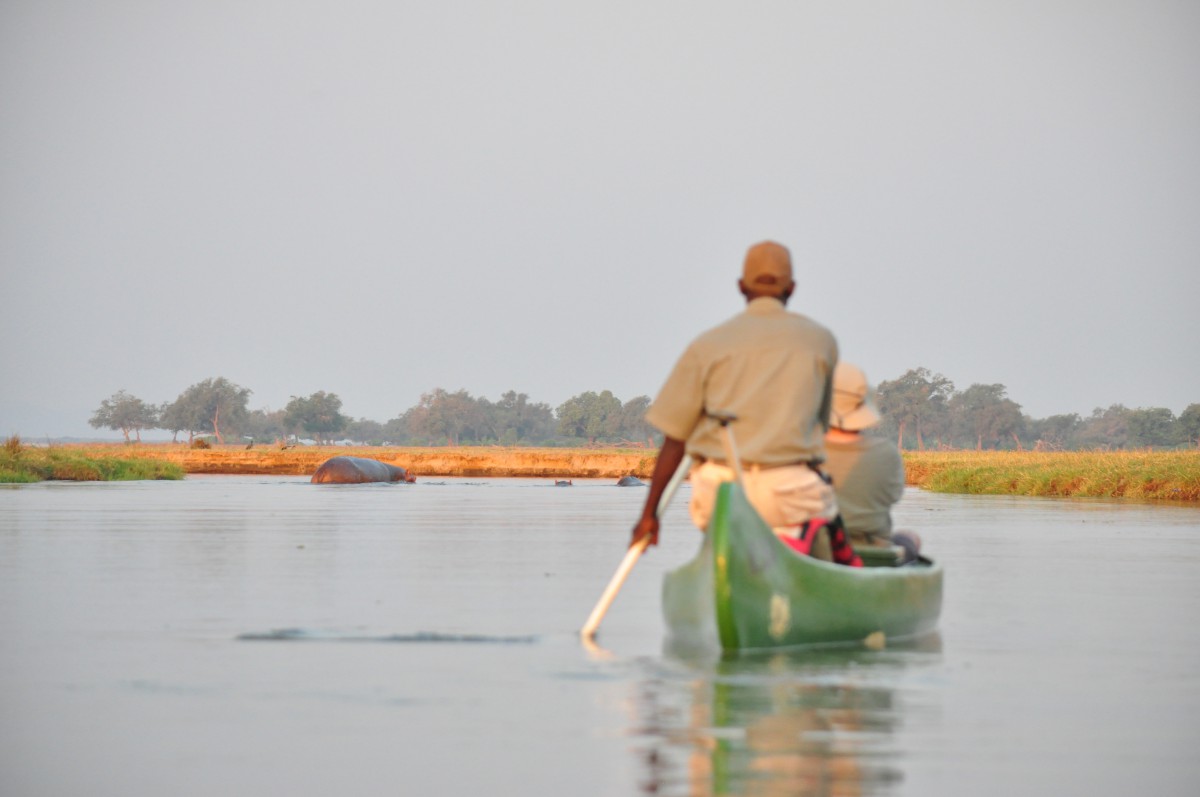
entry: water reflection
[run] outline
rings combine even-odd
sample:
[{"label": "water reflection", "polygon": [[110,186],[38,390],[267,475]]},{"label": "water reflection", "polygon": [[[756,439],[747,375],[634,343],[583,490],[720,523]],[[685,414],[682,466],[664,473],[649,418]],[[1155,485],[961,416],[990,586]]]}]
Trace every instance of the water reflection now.
[{"label": "water reflection", "polygon": [[672,651],[642,683],[637,703],[641,744],[637,750],[645,771],[640,787],[647,793],[690,795],[854,795],[895,793],[903,779],[902,756],[893,736],[904,721],[905,703],[898,695],[902,674],[915,666],[934,664],[940,658],[941,640],[936,634],[877,653],[860,649],[799,650],[726,656],[710,660]]}]

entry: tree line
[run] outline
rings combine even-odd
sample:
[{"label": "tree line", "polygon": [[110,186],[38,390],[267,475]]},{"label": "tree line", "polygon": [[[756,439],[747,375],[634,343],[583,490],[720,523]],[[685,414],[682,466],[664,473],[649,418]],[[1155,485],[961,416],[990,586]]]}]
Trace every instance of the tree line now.
[{"label": "tree line", "polygon": [[418,446],[441,445],[538,445],[543,446],[608,445],[655,446],[654,430],[643,419],[651,399],[641,395],[623,403],[610,391],[580,393],[553,410],[547,403],[531,401],[527,394],[509,390],[494,402],[461,389],[453,393],[439,387],[421,396],[419,403],[386,422],[344,416],[339,395],[321,390],[306,397],[293,396],[283,410],[248,409],[251,391],[219,376],[191,385],[173,401],[160,404],[148,403],[122,389],[102,402],[89,421],[91,426],[122,432],[126,441],[141,440],[141,431],[159,429],[171,432],[175,440],[185,433],[190,445],[198,437],[214,437],[219,444],[232,440],[289,442],[307,438],[319,444],[347,441],[354,444]]},{"label": "tree line", "polygon": [[1200,446],[1200,403],[1192,403],[1177,417],[1167,408],[1128,408],[1119,404],[1096,409],[1087,418],[1071,412],[1037,420],[1021,412],[1021,406],[1008,397],[1003,384],[974,384],[958,392],[952,381],[923,367],[910,370],[895,380],[881,382],[877,388],[879,408],[883,419],[878,432],[894,436],[902,449],[966,449],[1067,450],[1167,448]]},{"label": "tree line", "polygon": [[[623,402],[610,391],[578,393],[554,409],[517,391],[508,391],[496,401],[439,388],[422,395],[418,403],[385,422],[345,416],[337,393],[319,391],[306,397],[293,397],[282,410],[248,409],[251,391],[219,376],[191,385],[173,401],[155,405],[121,390],[103,401],[89,422],[94,427],[123,431],[126,441],[139,440],[141,431],[155,429],[186,435],[190,444],[199,436],[212,436],[218,441],[295,441],[302,438],[325,444],[343,441],[363,445],[429,446],[433,445],[656,446],[662,438],[643,419],[651,399],[644,395]],[[1177,417],[1167,408],[1127,408],[1119,404],[1096,409],[1086,418],[1072,412],[1037,420],[1023,413],[1002,384],[973,384],[960,391],[944,376],[920,366],[877,386],[877,398],[883,421],[874,433],[893,436],[902,449],[974,449],[1069,450],[1200,447],[1200,403],[1191,404]]]}]

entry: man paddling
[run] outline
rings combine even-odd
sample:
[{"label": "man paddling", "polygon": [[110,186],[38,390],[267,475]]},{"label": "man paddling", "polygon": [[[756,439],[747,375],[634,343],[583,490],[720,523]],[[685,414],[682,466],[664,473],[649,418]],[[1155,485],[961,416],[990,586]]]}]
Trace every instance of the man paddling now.
[{"label": "man paddling", "polygon": [[795,289],[790,252],[778,243],[767,241],[749,247],[738,286],[748,305],[742,313],[698,336],[683,353],[645,416],[647,421],[665,435],[642,514],[633,530],[631,545],[648,536],[650,544],[657,544],[659,526],[656,511],[664,487],[687,453],[699,464],[691,472],[692,494],[689,509],[694,524],[706,529],[719,483],[735,479],[731,463],[725,462],[720,425],[709,413],[731,413],[739,419],[734,427],[743,469],[746,495],[759,514],[782,537],[797,540],[807,533],[809,521],[838,515],[833,491],[820,471],[832,402],[832,376],[839,354],[833,333],[811,319],[784,309]]}]

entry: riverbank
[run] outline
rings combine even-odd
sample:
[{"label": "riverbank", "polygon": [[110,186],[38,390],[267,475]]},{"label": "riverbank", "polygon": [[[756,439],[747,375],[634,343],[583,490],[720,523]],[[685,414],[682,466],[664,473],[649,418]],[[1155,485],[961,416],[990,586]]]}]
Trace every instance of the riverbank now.
[{"label": "riverbank", "polygon": [[377,447],[297,446],[284,449],[273,447],[216,446],[206,449],[191,448],[182,444],[119,444],[66,446],[91,457],[115,457],[157,460],[176,464],[189,474],[310,475],[327,459],[337,456],[353,456],[374,459],[405,468],[420,478],[445,476],[464,477],[514,477],[559,479],[576,478],[618,478],[629,475],[647,479],[651,475],[657,452],[646,449],[571,449],[492,447]]},{"label": "riverbank", "polygon": [[178,464],[163,459],[107,455],[95,456],[67,446],[50,448],[23,445],[14,435],[0,446],[0,483],[30,483],[42,481],[124,481],[170,479],[175,480],[185,478],[185,469]]},{"label": "riverbank", "polygon": [[1055,452],[989,452],[967,451],[935,452],[905,452],[904,457],[907,483],[935,492],[967,494],[1016,495],[1051,497],[1095,497],[1200,502],[1200,450],[1185,451]]},{"label": "riverbank", "polygon": [[[199,449],[180,444],[147,443],[129,444],[64,445],[41,451],[56,452],[60,461],[110,460],[140,463],[149,475],[114,478],[170,478],[152,462],[193,474],[311,475],[323,461],[335,456],[356,456],[375,459],[408,469],[420,479],[431,477],[612,478],[630,475],[649,480],[657,452],[646,449],[575,449],[491,447],[369,447],[299,446],[288,448],[227,446]],[[1060,497],[1099,497],[1200,502],[1200,451],[1135,452],[999,452],[955,451],[947,452],[905,452],[906,483],[935,492]],[[97,469],[76,467],[45,478],[79,478],[69,473],[95,474]]]}]

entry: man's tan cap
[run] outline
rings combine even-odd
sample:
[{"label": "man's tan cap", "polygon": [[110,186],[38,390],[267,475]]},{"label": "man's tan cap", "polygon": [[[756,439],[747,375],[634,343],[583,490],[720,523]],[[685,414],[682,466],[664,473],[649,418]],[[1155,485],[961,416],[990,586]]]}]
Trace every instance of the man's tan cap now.
[{"label": "man's tan cap", "polygon": [[792,267],[790,253],[787,248],[775,242],[767,241],[753,245],[747,252],[744,263],[742,280],[748,287],[759,291],[781,293],[792,285]]}]

